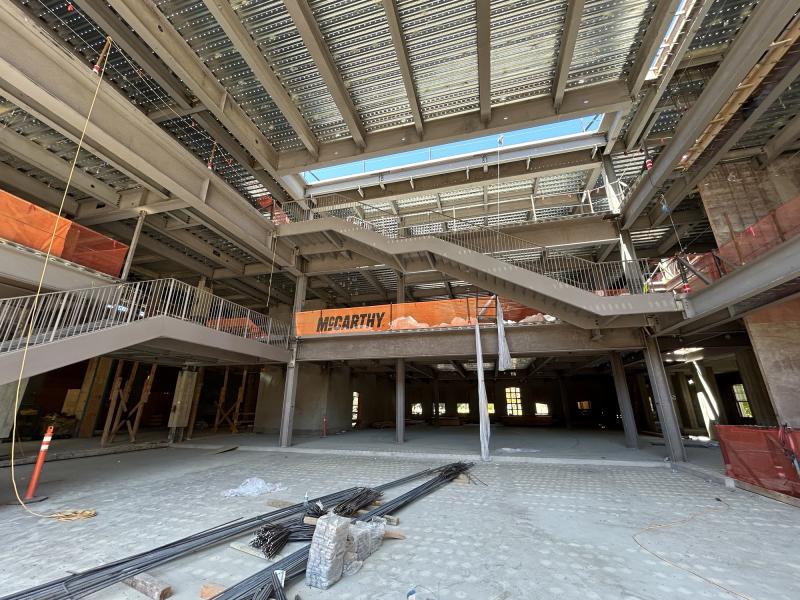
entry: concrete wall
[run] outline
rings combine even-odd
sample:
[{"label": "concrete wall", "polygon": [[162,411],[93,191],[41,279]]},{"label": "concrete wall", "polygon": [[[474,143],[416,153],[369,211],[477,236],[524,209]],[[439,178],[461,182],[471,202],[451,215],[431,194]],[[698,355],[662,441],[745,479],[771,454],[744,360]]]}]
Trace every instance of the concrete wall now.
[{"label": "concrete wall", "polygon": [[777,159],[765,168],[752,161],[725,164],[716,166],[699,186],[699,191],[718,245],[723,245],[731,240],[731,228],[735,232],[741,232],[761,219],[784,203],[796,197],[800,192],[800,158],[793,156],[785,156]]},{"label": "concrete wall", "polygon": [[[764,168],[751,161],[717,166],[698,187],[718,245],[722,245],[731,240],[731,232],[741,232],[776,208],[800,194],[800,158],[795,154],[780,157]],[[800,299],[756,311],[744,319],[768,393],[779,422],[800,427],[800,400],[797,395],[800,381]]]},{"label": "concrete wall", "polygon": [[[352,375],[349,366],[325,366],[308,363],[299,365],[297,394],[295,403],[294,432],[322,432],[323,417],[327,416],[329,433],[351,428],[353,391],[358,391],[360,396],[359,420],[366,426],[375,421],[393,419],[394,383],[388,377],[365,374]],[[265,367],[260,371],[258,398],[255,417],[254,430],[261,433],[273,433],[279,431],[283,398],[285,369],[281,367]]]}]

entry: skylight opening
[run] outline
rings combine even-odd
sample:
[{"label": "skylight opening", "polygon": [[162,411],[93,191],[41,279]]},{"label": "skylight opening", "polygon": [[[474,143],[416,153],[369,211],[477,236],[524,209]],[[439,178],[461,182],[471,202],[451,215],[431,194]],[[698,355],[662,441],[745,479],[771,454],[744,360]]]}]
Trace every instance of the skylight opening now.
[{"label": "skylight opening", "polygon": [[660,74],[666,64],[666,60],[670,54],[687,19],[688,14],[693,8],[697,0],[682,0],[679,4],[656,54],[651,64],[645,79],[650,80],[657,78]]},{"label": "skylight opening", "polygon": [[306,183],[312,184],[337,178],[390,169],[485,150],[490,150],[498,148],[500,136],[504,146],[542,141],[583,133],[591,133],[597,131],[602,120],[602,113],[550,124],[515,130],[503,133],[485,136],[466,141],[456,142],[415,150],[327,167],[301,173]]}]

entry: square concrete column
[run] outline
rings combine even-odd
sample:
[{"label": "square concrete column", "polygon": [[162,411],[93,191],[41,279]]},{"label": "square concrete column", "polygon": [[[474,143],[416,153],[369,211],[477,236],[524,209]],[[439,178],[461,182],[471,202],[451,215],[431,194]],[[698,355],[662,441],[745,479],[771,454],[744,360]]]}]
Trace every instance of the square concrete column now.
[{"label": "square concrete column", "polygon": [[296,362],[297,348],[297,343],[295,327],[295,314],[303,310],[306,293],[307,275],[298,275],[296,282],[291,327],[292,332],[290,346],[291,357],[286,369],[280,433],[280,447],[291,447],[295,405],[297,389],[297,366]]},{"label": "square concrete column", "polygon": [[562,373],[559,372],[557,380],[558,381],[561,409],[564,426],[568,429],[572,429],[571,412],[571,408],[572,404],[569,398],[566,386],[566,382]]},{"label": "square concrete column", "polygon": [[752,413],[757,425],[767,426],[776,425],[775,413],[772,406],[753,351],[749,347],[736,350],[735,356],[744,388]]},{"label": "square concrete column", "polygon": [[624,432],[625,436],[626,446],[630,448],[638,448],[638,433],[631,401],[622,358],[618,352],[610,352],[610,359],[620,412],[622,419]]},{"label": "square concrete column", "polygon": [[[28,382],[28,377],[20,381],[22,382],[15,381],[0,385],[0,439],[9,437],[13,428],[14,419],[17,411],[22,402]],[[19,402],[17,402],[17,389],[19,386]]]},{"label": "square concrete column", "polygon": [[396,439],[397,443],[405,443],[404,427],[406,402],[405,404],[405,363],[404,359],[397,359],[396,366],[396,393],[395,397]]},{"label": "square concrete column", "polygon": [[654,400],[669,457],[672,462],[687,462],[686,454],[670,389],[658,346],[655,338],[644,335],[645,344],[644,355]]},{"label": "square concrete column", "polygon": [[[405,443],[405,410],[406,406],[405,399],[405,363],[404,359],[396,359],[396,383],[395,406],[396,434],[396,439],[397,443]],[[397,274],[397,285],[396,302],[401,303],[405,302],[405,275],[398,271]]]}]

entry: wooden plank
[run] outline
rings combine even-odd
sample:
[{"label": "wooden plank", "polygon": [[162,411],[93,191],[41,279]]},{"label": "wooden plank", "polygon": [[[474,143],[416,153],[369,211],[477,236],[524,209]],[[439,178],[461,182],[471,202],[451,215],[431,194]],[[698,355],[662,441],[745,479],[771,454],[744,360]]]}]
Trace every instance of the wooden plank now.
[{"label": "wooden plank", "polygon": [[92,437],[100,409],[102,405],[104,394],[113,364],[113,359],[106,357],[101,357],[96,361],[92,374],[88,370],[82,386],[76,414],[80,419],[77,434],[78,438],[87,438]]},{"label": "wooden plank", "polygon": [[198,373],[195,385],[195,387],[186,435],[186,439],[188,440],[192,439],[198,408],[203,386],[205,367],[200,367]]},{"label": "wooden plank", "polygon": [[164,600],[173,594],[171,586],[165,584],[146,573],[140,573],[130,578],[123,580],[125,584],[144,595],[152,600]]},{"label": "wooden plank", "polygon": [[229,375],[229,367],[226,367],[225,370],[223,384],[218,395],[217,408],[214,425],[214,432],[217,433],[221,420],[223,408],[227,392],[227,387]]},{"label": "wooden plank", "polygon": [[211,599],[225,591],[226,587],[218,584],[212,583],[206,583],[202,585],[199,593],[199,597],[203,600],[211,600]]},{"label": "wooden plank", "polygon": [[134,363],[128,378],[123,389],[119,393],[120,401],[118,405],[114,419],[113,425],[108,438],[108,443],[112,443],[117,432],[121,426],[121,420],[124,413],[126,413],[128,403],[132,389],[139,367],[139,361],[134,362]]},{"label": "wooden plank", "polygon": [[102,448],[107,444],[112,424],[116,410],[117,402],[122,382],[122,371],[125,361],[121,360],[118,363],[110,396],[110,402],[102,435],[100,444]]},{"label": "wooden plank", "polygon": [[800,508],[800,498],[796,498],[788,495],[751,484],[737,479],[734,479],[736,487],[792,506]]},{"label": "wooden plank", "polygon": [[[142,390],[139,401],[135,409],[135,415],[132,427],[129,431],[129,438],[131,442],[134,442],[139,428],[144,406],[149,400],[154,380],[158,365],[157,363],[153,363]],[[130,423],[130,413],[126,422]]]}]

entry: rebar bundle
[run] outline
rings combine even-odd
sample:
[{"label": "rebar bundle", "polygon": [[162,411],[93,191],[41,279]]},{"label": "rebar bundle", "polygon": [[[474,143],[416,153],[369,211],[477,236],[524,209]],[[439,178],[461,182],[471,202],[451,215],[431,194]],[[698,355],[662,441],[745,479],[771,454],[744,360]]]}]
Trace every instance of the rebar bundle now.
[{"label": "rebar bundle", "polygon": [[[246,534],[264,525],[278,523],[305,513],[307,503],[299,503],[288,507],[246,519],[238,519],[149,550],[81,572],[2,597],[0,600],[52,600],[56,598],[77,600],[123,580],[178,558]],[[316,498],[313,502],[319,501],[325,505],[335,505],[351,497],[361,489],[356,487]],[[437,469],[427,469],[406,477],[378,486],[377,490],[386,490],[435,473]]]},{"label": "rebar bundle", "polygon": [[[278,590],[275,572],[281,570],[286,572],[285,581],[304,573],[309,554],[310,544],[291,554],[229,588],[216,596],[213,600],[268,600],[272,597],[276,597],[276,593],[283,594],[282,590]],[[360,516],[353,520],[368,520],[375,516],[384,516],[438,489],[472,467],[474,463],[456,462],[428,471],[436,476],[424,483]],[[384,486],[378,486],[378,490],[388,489]]]}]

